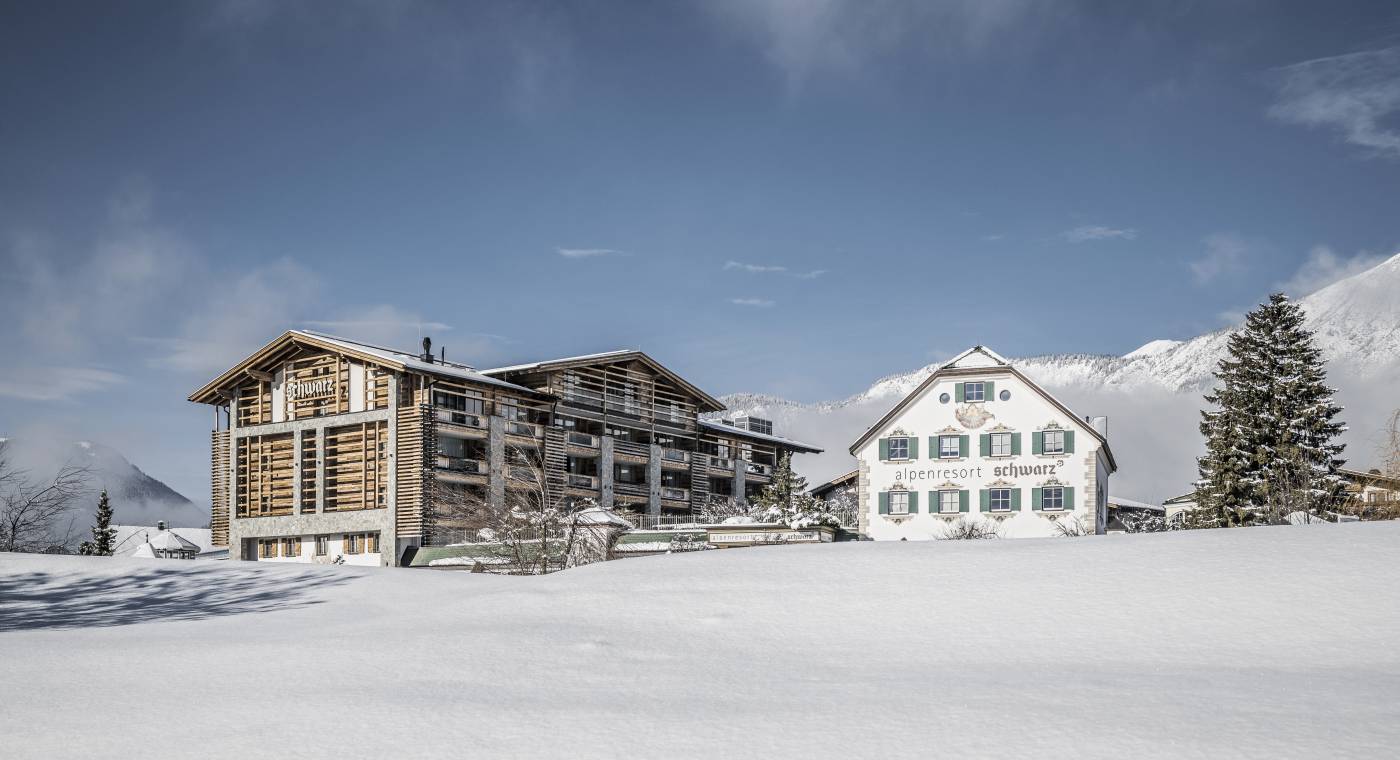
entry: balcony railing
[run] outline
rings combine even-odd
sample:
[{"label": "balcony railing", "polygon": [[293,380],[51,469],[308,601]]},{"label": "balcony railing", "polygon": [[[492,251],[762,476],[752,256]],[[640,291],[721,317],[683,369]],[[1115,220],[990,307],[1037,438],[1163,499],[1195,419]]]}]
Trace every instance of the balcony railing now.
[{"label": "balcony railing", "polygon": [[521,422],[517,421],[506,421],[504,427],[505,433],[509,435],[532,437],[537,437],[540,435],[539,430],[539,426],[532,423]]},{"label": "balcony railing", "polygon": [[567,443],[570,445],[592,448],[598,448],[599,444],[598,437],[594,435],[578,432],[569,432],[567,435]]},{"label": "balcony railing", "polygon": [[638,497],[645,497],[649,495],[649,486],[645,483],[636,483],[614,482],[614,492],[619,495]]},{"label": "balcony railing", "polygon": [[690,460],[690,452],[677,449],[665,448],[662,452],[662,457],[664,461],[679,463],[688,463]]},{"label": "balcony railing", "polygon": [[486,463],[480,460],[442,455],[437,455],[437,468],[446,471],[469,474],[485,474],[487,470]]},{"label": "balcony railing", "polygon": [[483,429],[487,427],[485,419],[479,415],[439,408],[436,411],[436,419],[441,422]]},{"label": "balcony railing", "polygon": [[661,487],[661,496],[663,499],[685,501],[689,501],[689,491],[685,489],[670,487]]},{"label": "balcony railing", "polygon": [[570,474],[568,477],[568,485],[571,487],[597,490],[598,486],[598,477],[578,474]]},{"label": "balcony railing", "polygon": [[746,473],[766,476],[771,475],[772,467],[768,465],[750,462],[745,462],[746,469]]},{"label": "balcony railing", "polygon": [[733,469],[733,460],[715,456],[710,457],[710,466],[714,468],[732,471]]}]

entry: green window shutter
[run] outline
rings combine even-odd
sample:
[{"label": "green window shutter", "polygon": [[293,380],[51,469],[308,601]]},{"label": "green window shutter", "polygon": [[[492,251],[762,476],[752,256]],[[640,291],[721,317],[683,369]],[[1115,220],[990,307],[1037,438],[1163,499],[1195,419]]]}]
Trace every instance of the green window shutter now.
[{"label": "green window shutter", "polygon": [[928,436],[928,456],[932,459],[937,459],[940,455],[939,441],[938,436]]},{"label": "green window shutter", "polygon": [[969,435],[961,435],[959,438],[959,456],[965,459],[968,455],[969,447]]},{"label": "green window shutter", "polygon": [[990,402],[994,400],[995,392],[993,381],[984,381],[984,399],[986,402]]},{"label": "green window shutter", "polygon": [[1021,489],[1011,489],[1011,506],[1013,511],[1021,511]]},{"label": "green window shutter", "polygon": [[991,453],[991,449],[990,434],[979,434],[980,456],[985,457],[989,457]]},{"label": "green window shutter", "polygon": [[917,437],[911,436],[908,440],[909,457],[912,461],[918,459],[919,454],[918,449],[918,441]]},{"label": "green window shutter", "polygon": [[886,437],[879,439],[879,459],[883,461],[889,459],[889,441]]},{"label": "green window shutter", "polygon": [[955,402],[962,403],[965,399],[964,383],[955,383]]},{"label": "green window shutter", "polygon": [[1038,431],[1032,433],[1032,453],[1038,455],[1043,453],[1043,433]]},{"label": "green window shutter", "polygon": [[990,512],[990,508],[989,489],[979,489],[979,495],[980,511],[984,513]]},{"label": "green window shutter", "polygon": [[1064,454],[1074,454],[1074,441],[1075,435],[1073,430],[1065,430],[1063,435],[1064,445]]},{"label": "green window shutter", "polygon": [[1042,507],[1042,488],[1036,487],[1032,489],[1032,510],[1040,510]]},{"label": "green window shutter", "polygon": [[1019,455],[1022,453],[1021,446],[1021,433],[1012,433],[1011,442],[1011,453],[1014,455]]},{"label": "green window shutter", "polygon": [[1063,495],[1064,509],[1069,510],[1075,508],[1074,499],[1074,489],[1071,487],[1063,487]]},{"label": "green window shutter", "polygon": [[909,514],[917,514],[918,510],[918,491],[912,491],[908,493],[908,498]]},{"label": "green window shutter", "polygon": [[966,514],[969,510],[969,491],[965,490],[959,490],[959,511]]},{"label": "green window shutter", "polygon": [[885,515],[889,513],[889,496],[888,492],[879,492],[879,501],[878,510],[879,514]]}]

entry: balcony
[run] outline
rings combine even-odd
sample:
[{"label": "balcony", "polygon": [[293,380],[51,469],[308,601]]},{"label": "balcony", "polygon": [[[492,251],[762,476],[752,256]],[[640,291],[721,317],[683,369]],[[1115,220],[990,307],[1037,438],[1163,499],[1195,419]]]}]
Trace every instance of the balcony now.
[{"label": "balcony", "polygon": [[598,477],[578,474],[568,474],[568,486],[572,488],[580,488],[584,489],[597,490],[599,486]]},{"label": "balcony", "polygon": [[435,418],[440,423],[462,426],[480,430],[484,430],[488,427],[485,418],[479,415],[439,408],[435,412]]},{"label": "balcony", "polygon": [[619,496],[639,497],[644,498],[649,497],[649,488],[647,483],[636,483],[614,482],[614,493]]},{"label": "balcony", "polygon": [[669,463],[673,464],[688,465],[691,457],[690,452],[678,449],[664,448],[662,451],[662,456],[663,464]]},{"label": "balcony", "polygon": [[661,498],[667,500],[682,501],[689,502],[689,490],[680,488],[670,487],[661,487]]},{"label": "balcony", "polygon": [[476,474],[483,475],[487,473],[487,464],[481,460],[443,455],[438,455],[436,459],[437,469],[449,472],[468,474]]},{"label": "balcony", "polygon": [[504,424],[504,434],[524,437],[537,438],[541,435],[540,430],[540,426],[532,423],[508,420]]},{"label": "balcony", "polygon": [[566,437],[566,441],[567,445],[589,448],[599,448],[599,442],[598,436],[579,432],[569,432]]},{"label": "balcony", "polygon": [[716,469],[723,470],[732,473],[734,469],[733,461],[732,459],[713,456],[710,459],[710,467]]},{"label": "balcony", "polygon": [[762,476],[770,476],[772,473],[772,466],[750,462],[745,462],[746,472],[750,474]]}]

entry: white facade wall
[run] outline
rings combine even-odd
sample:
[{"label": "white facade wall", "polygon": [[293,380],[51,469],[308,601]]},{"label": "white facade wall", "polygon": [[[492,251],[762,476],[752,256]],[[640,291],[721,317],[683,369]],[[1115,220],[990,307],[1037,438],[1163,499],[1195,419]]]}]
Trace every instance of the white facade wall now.
[{"label": "white facade wall", "polygon": [[327,553],[321,557],[315,554],[315,535],[298,536],[299,554],[294,557],[281,556],[285,537],[277,537],[279,556],[263,558],[255,548],[251,558],[264,562],[316,564],[332,564],[338,556],[343,558],[343,564],[361,566],[381,566],[383,557],[379,552],[365,553],[361,541],[361,552],[357,554],[345,554],[345,534],[330,534],[327,540]]},{"label": "white facade wall", "polygon": [[[1066,413],[998,360],[980,353],[970,353],[939,372],[931,383],[911,398],[903,410],[872,433],[856,452],[861,476],[858,490],[863,532],[873,540],[928,540],[942,537],[957,520],[979,521],[995,528],[1002,538],[1060,536],[1056,524],[1067,526],[1077,520],[1085,533],[1105,532],[1110,466],[1099,439],[1080,418]],[[1033,454],[1033,435],[1048,430],[1073,431],[1073,453]],[[1073,507],[1062,511],[1043,511],[1034,502],[1034,489],[1059,486],[1073,489]],[[980,436],[992,433],[1011,433],[1020,435],[1020,454],[1006,456],[983,455]],[[916,493],[916,511],[907,515],[880,514],[880,494],[901,490]],[[1019,507],[1007,512],[984,511],[982,490],[1002,487],[1019,492]],[[917,440],[917,453],[906,459],[881,459],[880,440],[904,436]],[[980,402],[957,403],[957,383],[991,381],[994,396]],[[939,435],[967,436],[966,455],[940,459]],[[965,511],[941,515],[938,492],[943,490],[965,492]]]}]

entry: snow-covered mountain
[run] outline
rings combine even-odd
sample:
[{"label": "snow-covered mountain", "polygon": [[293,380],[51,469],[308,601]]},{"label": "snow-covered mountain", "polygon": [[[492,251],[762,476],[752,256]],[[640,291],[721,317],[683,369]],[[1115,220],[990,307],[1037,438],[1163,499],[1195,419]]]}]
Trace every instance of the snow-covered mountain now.
[{"label": "snow-covered mountain", "polygon": [[114,522],[118,524],[151,526],[162,520],[174,527],[203,527],[210,521],[207,511],[132,464],[116,449],[89,441],[73,443],[54,443],[21,438],[8,440],[8,453],[16,467],[24,469],[34,478],[50,476],[61,466],[68,464],[85,467],[89,470],[89,485],[94,495],[75,509],[73,517],[79,526],[88,523],[96,506],[96,492],[106,488],[114,514]]},{"label": "snow-covered mountain", "polygon": [[[1081,414],[1110,416],[1110,442],[1121,468],[1110,490],[1126,497],[1157,501],[1187,491],[1195,475],[1194,460],[1202,445],[1196,428],[1202,393],[1212,386],[1214,368],[1225,353],[1230,330],[1224,329],[1183,341],[1153,340],[1124,356],[1073,354],[1035,356],[1012,360],[1020,369]],[[1339,389],[1338,399],[1347,409],[1343,417],[1350,426],[1347,456],[1353,466],[1368,467],[1374,462],[1379,429],[1384,417],[1400,405],[1400,259],[1399,253],[1370,270],[1335,283],[1301,299],[1309,325],[1329,361],[1329,381]],[[847,448],[852,441],[940,366],[934,363],[912,371],[881,378],[864,391],[842,401],[802,404],[762,394],[734,394],[721,398],[730,408],[724,416],[750,414],[775,420],[775,432],[823,447],[826,453],[795,462],[814,484],[855,468]]]}]

